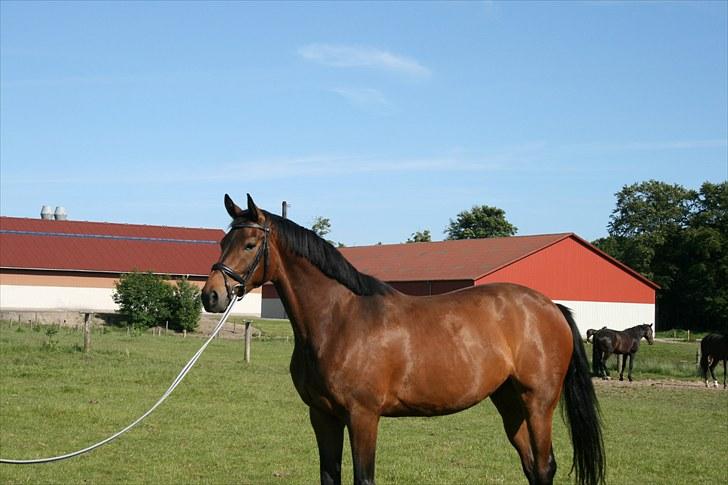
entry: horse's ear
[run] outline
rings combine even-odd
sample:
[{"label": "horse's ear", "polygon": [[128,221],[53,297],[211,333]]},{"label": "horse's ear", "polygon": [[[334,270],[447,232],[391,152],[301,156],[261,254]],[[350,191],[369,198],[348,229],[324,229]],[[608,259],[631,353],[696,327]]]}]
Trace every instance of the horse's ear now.
[{"label": "horse's ear", "polygon": [[255,204],[250,194],[247,194],[247,203],[248,217],[251,221],[255,221],[260,223],[264,222],[262,220],[261,213]]},{"label": "horse's ear", "polygon": [[228,194],[225,194],[224,203],[227,211],[231,218],[235,219],[241,216],[243,212],[233,201]]}]

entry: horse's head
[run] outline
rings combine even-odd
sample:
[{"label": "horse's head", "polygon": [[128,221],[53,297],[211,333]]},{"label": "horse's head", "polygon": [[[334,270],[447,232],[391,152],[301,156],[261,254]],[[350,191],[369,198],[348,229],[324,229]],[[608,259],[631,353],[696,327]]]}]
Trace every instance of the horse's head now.
[{"label": "horse's head", "polygon": [[644,329],[643,336],[647,341],[650,346],[654,343],[654,339],[653,324],[646,324],[642,325],[643,329]]},{"label": "horse's head", "polygon": [[240,209],[226,193],[225,198],[225,206],[232,219],[230,229],[221,242],[221,255],[219,261],[214,264],[201,294],[204,307],[209,312],[224,312],[233,297],[241,297],[247,292],[262,285],[269,276],[269,249],[270,227],[264,212],[258,209],[250,196],[247,196],[247,210]]}]

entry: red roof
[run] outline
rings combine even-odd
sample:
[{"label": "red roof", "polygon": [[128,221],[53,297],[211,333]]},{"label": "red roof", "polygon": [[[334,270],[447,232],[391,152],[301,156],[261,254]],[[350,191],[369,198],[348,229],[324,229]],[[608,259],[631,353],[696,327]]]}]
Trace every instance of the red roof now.
[{"label": "red roof", "polygon": [[[77,221],[62,221],[7,217],[0,217],[0,268],[117,273],[123,273],[135,270],[174,275],[207,276],[211,266],[219,257],[219,242],[225,234],[223,230]],[[478,280],[568,238],[572,239],[646,284],[658,288],[655,284],[630,268],[617,261],[574,234],[558,234],[403,244],[380,245],[340,248],[343,255],[359,270],[388,282]]]},{"label": "red roof", "polygon": [[62,221],[7,217],[0,217],[0,269],[26,269],[122,273],[135,270],[174,275],[206,276],[219,255],[219,242],[225,234],[222,230],[76,221]]},{"label": "red roof", "polygon": [[568,234],[553,234],[555,235],[521,236],[498,238],[458,240],[436,242],[381,245],[342,248],[341,252],[357,269],[385,281],[448,280],[474,280],[520,258],[569,236]]},{"label": "red roof", "polygon": [[445,241],[439,242],[399,244],[341,248],[341,253],[359,270],[388,282],[455,280],[470,280],[475,281],[568,238],[572,238],[591,251],[606,259],[649,286],[657,288],[656,284],[572,233]]}]

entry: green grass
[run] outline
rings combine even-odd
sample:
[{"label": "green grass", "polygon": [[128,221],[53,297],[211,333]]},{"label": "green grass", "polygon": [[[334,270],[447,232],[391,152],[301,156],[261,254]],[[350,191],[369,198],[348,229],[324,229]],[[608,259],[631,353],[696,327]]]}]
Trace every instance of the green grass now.
[{"label": "green grass", "polygon": [[[140,426],[118,440],[87,455],[54,464],[29,466],[0,465],[0,483],[17,484],[197,483],[214,484],[309,484],[318,482],[318,457],[305,406],[294,391],[287,368],[293,343],[280,338],[253,342],[252,364],[244,364],[241,342],[221,339],[214,341],[176,392]],[[126,426],[155,402],[203,340],[197,338],[140,336],[128,338],[123,330],[94,334],[91,355],[81,353],[82,335],[63,329],[54,335],[0,323],[0,455],[4,458],[32,458],[59,454],[87,446]],[[728,432],[728,391],[699,388],[659,388],[644,385],[618,386],[596,383],[604,416],[609,483],[632,484],[659,483],[724,483],[728,460],[723,446]],[[509,444],[494,406],[487,401],[467,411],[446,417],[382,419],[377,458],[377,477],[380,484],[406,484],[525,483],[516,454]],[[660,362],[671,372],[684,372],[684,379],[697,379],[670,364],[673,359],[694,358],[694,344],[657,344],[640,348],[634,377],[662,376]],[[568,475],[572,451],[565,426],[558,416],[554,423],[554,447],[559,465],[556,483],[572,483]],[[351,462],[348,446],[344,455],[344,483],[351,483]],[[267,332],[284,331],[282,322],[272,321]]]},{"label": "green grass", "polygon": [[[229,322],[242,323],[246,320],[250,320],[255,328],[261,331],[263,339],[268,338],[293,338],[293,332],[290,324],[288,320],[274,319],[263,319],[239,317],[230,317]],[[229,323],[225,325],[229,327]]]}]

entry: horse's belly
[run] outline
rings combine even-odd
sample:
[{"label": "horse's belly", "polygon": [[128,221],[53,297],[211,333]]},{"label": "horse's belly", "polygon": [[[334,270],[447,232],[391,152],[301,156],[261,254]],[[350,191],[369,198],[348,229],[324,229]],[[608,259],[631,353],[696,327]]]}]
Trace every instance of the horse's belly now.
[{"label": "horse's belly", "polygon": [[404,381],[398,391],[396,397],[384,411],[382,415],[391,416],[429,416],[449,414],[461,411],[473,406],[486,398],[500,386],[507,377],[504,373],[492,373],[488,375],[479,375],[471,370],[463,370],[457,373],[429,373],[416,380]]}]

